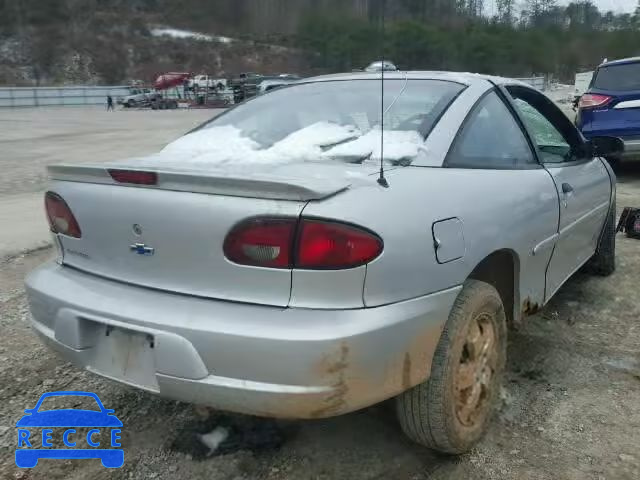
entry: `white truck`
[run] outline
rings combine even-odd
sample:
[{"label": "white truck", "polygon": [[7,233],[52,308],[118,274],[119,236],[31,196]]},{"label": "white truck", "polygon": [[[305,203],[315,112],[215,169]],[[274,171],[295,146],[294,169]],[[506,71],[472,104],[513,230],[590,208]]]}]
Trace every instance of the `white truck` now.
[{"label": "white truck", "polygon": [[593,76],[594,71],[589,71],[575,74],[574,89],[574,98],[582,96],[583,94],[588,88]]},{"label": "white truck", "polygon": [[211,90],[225,90],[227,87],[227,80],[224,78],[219,78],[202,74],[204,75],[196,75],[191,79],[189,81],[188,85],[189,89],[193,91],[197,89],[202,90],[206,89]]}]

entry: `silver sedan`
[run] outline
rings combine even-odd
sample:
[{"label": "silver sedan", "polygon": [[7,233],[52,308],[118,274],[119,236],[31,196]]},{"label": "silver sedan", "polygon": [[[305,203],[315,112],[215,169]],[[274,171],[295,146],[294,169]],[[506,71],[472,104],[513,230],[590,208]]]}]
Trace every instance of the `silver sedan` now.
[{"label": "silver sedan", "polygon": [[360,73],[307,79],[238,105],[150,156],[100,165],[50,167],[51,184],[44,200],[59,258],[31,273],[26,282],[34,329],[44,341],[74,363],[97,374],[169,398],[255,415],[292,418],[319,418],[343,414],[395,397],[400,424],[411,439],[443,452],[460,453],[472,448],[487,428],[505,364],[507,331],[549,300],[563,283],[583,265],[603,276],[614,272],[615,176],[601,156],[619,152],[620,140],[600,137],[587,142],[557,107],[540,92],[516,81],[479,75],[435,72],[389,72],[381,85],[380,74]]}]

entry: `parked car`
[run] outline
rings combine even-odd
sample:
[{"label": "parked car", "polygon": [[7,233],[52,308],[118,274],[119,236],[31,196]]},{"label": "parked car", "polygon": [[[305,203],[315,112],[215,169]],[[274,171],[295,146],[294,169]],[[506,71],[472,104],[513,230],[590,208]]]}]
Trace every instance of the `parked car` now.
[{"label": "parked car", "polygon": [[223,90],[227,88],[228,79],[222,78],[214,77],[207,75],[196,75],[189,81],[188,86],[191,91],[196,89],[203,90],[207,89],[212,90]]},{"label": "parked car", "polygon": [[295,83],[299,79],[295,78],[284,77],[280,78],[264,80],[258,84],[258,95],[264,94],[277,88]]},{"label": "parked car", "polygon": [[161,96],[153,90],[148,88],[130,88],[130,94],[126,96],[117,98],[117,103],[125,107],[130,108],[148,106],[156,99]]},{"label": "parked car", "polygon": [[234,91],[234,103],[239,103],[258,94],[258,85],[265,79],[263,75],[255,73],[241,73],[238,77],[231,79],[228,83],[228,87]]},{"label": "parked car", "polygon": [[586,138],[605,135],[619,137],[624,141],[624,154],[617,156],[609,157],[610,161],[615,162],[623,158],[640,157],[640,56],[612,61],[605,61],[595,71],[588,89],[579,99],[576,123]]},{"label": "parked car", "polygon": [[392,71],[398,71],[397,67],[390,61],[377,61],[372,63],[364,69],[367,72],[371,72]]},{"label": "parked car", "polygon": [[[615,176],[602,155],[618,154],[622,143],[616,138],[594,137],[587,141],[548,97],[520,81],[471,74],[432,72],[390,72],[382,86],[379,74],[353,73],[307,79],[235,106],[147,158],[92,165],[49,166],[52,181],[45,196],[47,215],[59,253],[57,259],[33,271],[25,280],[35,333],[69,360],[94,372],[169,398],[247,414],[288,418],[319,418],[345,414],[394,397],[401,426],[412,440],[447,453],[467,452],[486,432],[498,394],[506,357],[507,331],[546,303],[580,266],[605,276],[615,270]],[[380,104],[381,86],[385,91],[385,106]],[[384,128],[384,156],[379,145]],[[113,358],[137,359],[118,363]]]},{"label": "parked car", "polygon": [[267,81],[272,81],[275,83],[265,84],[265,88],[269,85],[273,89],[277,83],[283,84],[299,80],[299,76],[292,74],[265,75],[252,73],[243,73],[229,82],[229,87],[234,91],[234,102],[239,103],[249,98],[265,92],[267,90],[261,90],[260,85]]}]

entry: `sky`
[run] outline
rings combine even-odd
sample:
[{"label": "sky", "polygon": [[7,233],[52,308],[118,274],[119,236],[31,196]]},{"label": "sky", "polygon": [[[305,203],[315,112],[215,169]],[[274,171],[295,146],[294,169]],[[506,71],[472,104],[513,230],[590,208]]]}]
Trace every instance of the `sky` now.
[{"label": "sky", "polygon": [[[637,4],[637,0],[593,0],[596,5],[601,11],[605,12],[611,10],[617,13],[631,13],[634,11]],[[567,3],[569,2],[563,1],[562,3]]]},{"label": "sky", "polygon": [[[601,12],[605,12],[611,10],[617,13],[633,13],[638,4],[638,0],[592,0],[594,4],[598,7]],[[494,0],[485,0],[485,11],[490,15],[494,14],[496,1]],[[572,0],[558,0],[558,4],[563,5],[569,4]],[[516,0],[516,5],[521,5],[525,2],[522,0]]]}]

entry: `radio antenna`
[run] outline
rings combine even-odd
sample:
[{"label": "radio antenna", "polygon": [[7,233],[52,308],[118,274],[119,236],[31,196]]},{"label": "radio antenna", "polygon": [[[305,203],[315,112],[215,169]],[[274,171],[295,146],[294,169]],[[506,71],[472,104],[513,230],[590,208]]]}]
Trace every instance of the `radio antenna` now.
[{"label": "radio antenna", "polygon": [[385,34],[385,24],[386,0],[381,0],[380,4],[381,8],[381,12],[380,16],[381,20],[380,32],[381,36],[380,46],[381,54],[381,109],[380,111],[381,115],[380,126],[381,130],[380,161],[380,166],[379,177],[377,181],[378,184],[385,188],[389,187],[388,181],[386,179],[384,173],[384,122],[385,112],[384,103],[385,81],[385,63],[384,56]]}]

